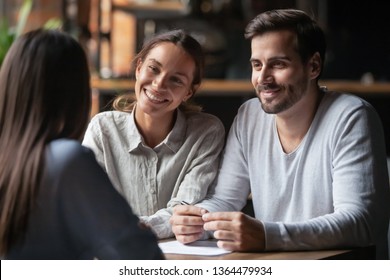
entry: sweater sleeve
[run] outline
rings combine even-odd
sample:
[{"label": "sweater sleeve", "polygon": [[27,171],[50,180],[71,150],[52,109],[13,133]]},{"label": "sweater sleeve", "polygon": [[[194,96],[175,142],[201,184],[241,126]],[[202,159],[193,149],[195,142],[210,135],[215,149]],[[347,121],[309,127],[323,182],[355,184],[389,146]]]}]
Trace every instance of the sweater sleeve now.
[{"label": "sweater sleeve", "polygon": [[[243,141],[241,132],[239,131],[246,128],[242,125],[244,121],[240,112],[236,117],[231,127],[223,154],[219,171],[217,178],[214,183],[207,196],[206,199],[197,204],[197,206],[204,208],[211,212],[224,211],[240,211],[246,204],[250,190],[250,183],[247,160],[245,154],[242,141]],[[241,112],[243,111],[241,107]]]}]

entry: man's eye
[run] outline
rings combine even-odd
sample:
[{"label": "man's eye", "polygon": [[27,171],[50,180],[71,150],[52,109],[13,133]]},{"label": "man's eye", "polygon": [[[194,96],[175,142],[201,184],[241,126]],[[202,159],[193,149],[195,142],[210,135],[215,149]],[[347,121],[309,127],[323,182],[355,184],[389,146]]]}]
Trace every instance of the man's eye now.
[{"label": "man's eye", "polygon": [[286,65],[284,62],[280,61],[276,62],[273,64],[274,67],[279,68],[284,68]]},{"label": "man's eye", "polygon": [[253,62],[255,63],[252,63],[252,68],[256,69],[260,69],[261,68],[261,64],[257,62]]}]

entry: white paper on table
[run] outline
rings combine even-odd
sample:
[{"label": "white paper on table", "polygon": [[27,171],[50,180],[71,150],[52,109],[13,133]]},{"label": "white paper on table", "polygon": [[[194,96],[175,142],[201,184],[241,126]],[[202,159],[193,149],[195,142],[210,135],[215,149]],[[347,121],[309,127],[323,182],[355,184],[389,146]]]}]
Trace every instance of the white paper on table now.
[{"label": "white paper on table", "polygon": [[232,252],[218,247],[216,241],[208,240],[195,241],[195,242],[187,244],[183,244],[175,240],[174,241],[162,242],[158,244],[163,253],[168,254],[168,253],[175,254],[197,255],[212,256],[220,255]]}]

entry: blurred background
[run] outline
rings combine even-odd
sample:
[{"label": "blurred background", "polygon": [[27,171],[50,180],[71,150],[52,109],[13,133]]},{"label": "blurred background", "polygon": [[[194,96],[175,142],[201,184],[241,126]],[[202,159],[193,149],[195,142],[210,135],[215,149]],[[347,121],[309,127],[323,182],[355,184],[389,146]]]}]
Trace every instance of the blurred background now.
[{"label": "blurred background", "polygon": [[[314,17],[324,29],[328,44],[324,71],[320,83],[332,90],[344,91],[359,95],[371,103],[377,111],[383,123],[387,147],[387,153],[390,159],[390,20],[390,1],[374,0],[237,0],[33,0],[32,5],[24,31],[40,27],[50,19],[60,19],[64,29],[78,39],[84,47],[88,55],[92,72],[93,104],[91,115],[110,108],[110,102],[114,96],[132,90],[134,83],[128,79],[131,61],[146,39],[158,32],[175,28],[184,28],[194,36],[203,46],[206,56],[206,67],[205,80],[194,98],[196,102],[202,105],[205,111],[217,115],[228,130],[240,105],[248,99],[254,97],[254,92],[250,82],[250,42],[244,39],[244,29],[248,22],[257,14],[267,10],[279,8],[297,8],[305,11]],[[0,24],[6,22],[11,28],[17,24],[20,8],[26,0],[0,0]]]},{"label": "blurred background", "polygon": [[[66,30],[80,39],[88,52],[92,70],[100,76],[106,78],[122,77],[128,75],[129,65],[134,55],[148,36],[165,29],[184,28],[191,32],[201,43],[207,55],[206,78],[229,79],[248,79],[250,75],[250,66],[248,62],[250,53],[249,42],[243,38],[244,29],[249,20],[262,11],[278,8],[299,8],[314,16],[325,30],[328,42],[327,58],[323,79],[340,79],[372,81],[388,81],[390,77],[390,18],[388,14],[390,7],[390,1],[315,0],[154,0],[34,0],[26,29],[32,29],[40,26],[50,18],[57,17],[62,19]],[[18,11],[24,0],[0,0],[0,16],[7,19],[12,25],[16,23]]]}]

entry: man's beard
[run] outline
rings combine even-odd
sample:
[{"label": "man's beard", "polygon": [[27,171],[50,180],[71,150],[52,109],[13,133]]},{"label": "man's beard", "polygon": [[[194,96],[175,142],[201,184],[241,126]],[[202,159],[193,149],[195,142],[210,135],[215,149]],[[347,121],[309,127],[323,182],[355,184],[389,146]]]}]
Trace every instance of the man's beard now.
[{"label": "man's beard", "polygon": [[[291,85],[259,85],[256,89],[257,96],[261,104],[261,106],[265,113],[272,114],[277,114],[287,110],[300,101],[305,94],[307,89],[306,82],[301,82],[298,87],[294,87]],[[281,100],[275,104],[268,103],[265,99],[264,103],[261,99],[261,91],[266,90],[271,90],[276,88],[282,92],[287,92],[288,94]]]}]

